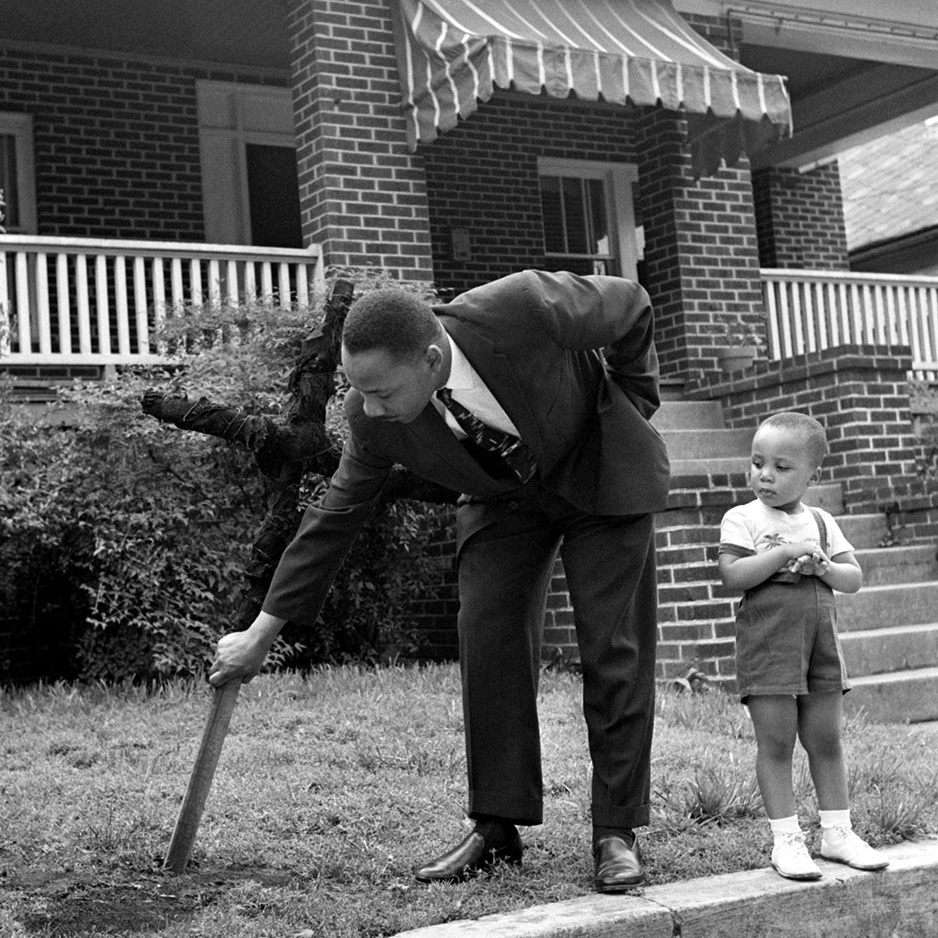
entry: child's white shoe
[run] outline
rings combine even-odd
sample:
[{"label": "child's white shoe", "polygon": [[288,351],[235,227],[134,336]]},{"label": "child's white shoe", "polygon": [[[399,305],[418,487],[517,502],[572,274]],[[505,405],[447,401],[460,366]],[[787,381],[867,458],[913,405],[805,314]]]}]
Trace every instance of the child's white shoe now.
[{"label": "child's white shoe", "polygon": [[821,871],[814,862],[806,849],[803,832],[776,836],[771,858],[771,865],[783,877],[796,880],[815,880],[822,877]]},{"label": "child's white shoe", "polygon": [[882,854],[870,846],[849,828],[841,827],[823,829],[820,853],[823,858],[848,865],[857,869],[869,871],[883,869],[889,865],[889,860]]}]

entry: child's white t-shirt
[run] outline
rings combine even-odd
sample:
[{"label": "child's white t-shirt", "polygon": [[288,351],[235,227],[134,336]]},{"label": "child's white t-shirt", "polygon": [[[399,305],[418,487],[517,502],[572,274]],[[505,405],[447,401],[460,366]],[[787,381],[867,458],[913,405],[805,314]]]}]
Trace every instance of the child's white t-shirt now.
[{"label": "child's white t-shirt", "polygon": [[[722,519],[719,552],[745,556],[760,553],[782,544],[806,541],[820,547],[820,533],[812,512],[803,506],[800,512],[790,514],[782,510],[770,507],[756,499],[748,503],[734,507],[727,512]],[[853,548],[832,516],[824,509],[816,509],[825,521],[827,541],[827,556],[832,558]]]}]

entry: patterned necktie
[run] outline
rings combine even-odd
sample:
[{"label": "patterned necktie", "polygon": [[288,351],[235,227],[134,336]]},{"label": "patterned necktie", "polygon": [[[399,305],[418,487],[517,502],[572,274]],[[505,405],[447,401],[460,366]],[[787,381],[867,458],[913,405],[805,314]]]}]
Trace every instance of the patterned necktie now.
[{"label": "patterned necktie", "polygon": [[478,446],[487,452],[495,454],[503,460],[522,484],[529,482],[534,476],[538,469],[532,453],[526,444],[516,436],[489,426],[478,418],[453,398],[449,388],[444,387],[437,391],[437,397],[450,412],[459,425]]}]

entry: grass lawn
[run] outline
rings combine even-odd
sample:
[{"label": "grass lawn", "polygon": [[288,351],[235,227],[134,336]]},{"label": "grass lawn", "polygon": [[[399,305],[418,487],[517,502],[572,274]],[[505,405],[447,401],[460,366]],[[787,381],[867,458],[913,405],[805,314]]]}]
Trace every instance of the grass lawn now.
[{"label": "grass lawn", "polygon": [[[329,668],[305,678],[287,674],[263,676],[242,688],[189,868],[178,877],[160,869],[209,710],[211,690],[204,684],[177,684],[149,693],[141,689],[58,685],[0,692],[0,937],[105,935],[306,938],[365,938],[583,895],[592,891],[587,794],[589,769],[578,678],[568,673],[543,674],[541,707],[546,796],[545,825],[522,831],[527,848],[523,867],[457,886],[421,886],[412,879],[413,867],[464,836],[465,766],[458,672],[448,665],[414,668]],[[770,843],[754,779],[754,743],[746,709],[724,693],[682,694],[669,690],[659,694],[653,773],[653,822],[640,836],[650,877],[656,883],[767,866]],[[878,726],[855,718],[845,729],[855,827],[876,846],[938,831],[938,772],[932,739],[904,726]],[[796,773],[802,818],[817,839],[813,789],[799,748]]]}]

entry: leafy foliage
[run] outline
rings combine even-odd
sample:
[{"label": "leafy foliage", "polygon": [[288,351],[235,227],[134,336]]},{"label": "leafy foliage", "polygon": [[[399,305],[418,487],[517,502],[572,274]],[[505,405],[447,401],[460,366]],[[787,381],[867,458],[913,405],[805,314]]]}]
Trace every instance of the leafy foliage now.
[{"label": "leafy foliage", "polygon": [[[259,305],[185,310],[170,318],[157,340],[177,358],[172,369],[128,369],[106,384],[78,383],[62,395],[64,404],[81,415],[66,428],[40,427],[21,418],[0,390],[0,601],[26,619],[54,615],[72,648],[71,668],[62,675],[92,679],[147,678],[201,674],[218,637],[230,629],[243,565],[265,508],[264,482],[249,453],[219,441],[165,426],[140,414],[140,399],[145,390],[207,398],[245,409],[245,414],[280,416],[289,398],[288,379],[304,337],[317,325],[322,310],[282,309]],[[430,590],[434,570],[425,548],[436,524],[433,508],[400,500],[371,520],[349,555],[315,630],[289,629],[270,657],[274,666],[296,666],[328,661],[376,660],[389,643],[404,651],[417,650],[418,636],[407,624],[408,603]],[[339,387],[327,414],[326,429],[338,449],[346,431]],[[385,277],[366,273],[346,277],[358,280],[356,293],[388,283]],[[310,476],[306,499],[320,493],[324,480]]]},{"label": "leafy foliage", "polygon": [[[208,624],[225,618],[233,600],[237,558],[249,537],[251,516],[260,507],[260,486],[250,478],[245,458],[233,450],[144,423],[134,415],[125,380],[103,390],[88,388],[73,391],[73,401],[81,404],[82,418],[75,428],[45,428],[27,423],[9,411],[0,428],[0,460],[4,481],[0,503],[0,594],[7,605],[22,608],[22,594],[30,588],[44,600],[31,608],[34,616],[54,614],[61,605],[72,614],[61,628],[72,632],[73,673],[86,679],[200,674],[217,629]],[[49,607],[64,592],[70,600]]]}]

